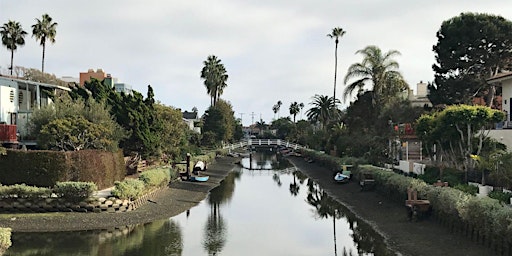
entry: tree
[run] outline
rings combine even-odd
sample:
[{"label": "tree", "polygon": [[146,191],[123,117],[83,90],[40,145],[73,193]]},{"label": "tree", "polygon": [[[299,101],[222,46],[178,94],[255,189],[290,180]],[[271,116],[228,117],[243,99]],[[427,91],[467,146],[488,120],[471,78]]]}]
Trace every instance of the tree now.
[{"label": "tree", "polygon": [[[237,123],[235,119],[231,104],[223,100],[219,100],[216,105],[209,107],[206,111],[203,117],[204,123],[203,129],[205,136],[202,138],[206,139],[203,141],[205,145],[211,145],[213,142],[215,146],[223,142],[233,142],[235,137],[234,136],[236,131],[235,126]],[[206,134],[210,134],[207,137]],[[213,138],[210,137],[213,135]]]},{"label": "tree", "polygon": [[45,48],[47,40],[51,43],[55,43],[56,31],[57,23],[52,21],[52,18],[47,14],[43,14],[41,19],[36,19],[36,24],[32,25],[32,36],[36,38],[40,43],[43,49],[42,54],[42,65],[41,72],[44,73]]},{"label": "tree", "polygon": [[38,145],[45,149],[72,151],[84,149],[98,149],[112,151],[116,151],[118,148],[119,141],[125,137],[126,133],[112,118],[107,107],[102,103],[98,103],[92,99],[86,100],[81,99],[73,100],[69,97],[64,96],[57,98],[53,105],[48,105],[35,111],[31,117],[29,125],[33,135],[38,139]]},{"label": "tree", "polygon": [[335,63],[334,82],[334,89],[333,98],[336,99],[336,90],[337,70],[337,51],[338,47],[339,39],[340,38],[344,35],[346,31],[339,27],[334,27],[336,28],[333,28],[331,33],[326,36],[330,37],[331,39],[334,38],[335,40]]},{"label": "tree", "polygon": [[24,46],[25,42],[24,38],[27,32],[23,30],[19,22],[9,20],[9,22],[4,24],[1,28],[0,32],[2,39],[2,43],[7,49],[11,51],[10,74],[12,76],[13,68],[13,59],[14,51],[16,51],[19,46]]},{"label": "tree", "polygon": [[227,72],[224,66],[218,58],[214,55],[207,56],[207,60],[203,62],[204,66],[201,72],[201,78],[204,79],[204,85],[206,86],[207,92],[211,98],[211,106],[215,105],[222,94],[223,93],[223,89],[227,86],[226,82],[228,78]]},{"label": "tree", "polygon": [[[278,102],[274,105],[272,109],[274,113],[274,114],[278,114],[280,110],[280,108],[282,104],[282,103],[279,99]],[[278,117],[279,119],[279,114]]]},{"label": "tree", "polygon": [[482,106],[457,105],[453,105],[440,112],[422,115],[417,121],[415,131],[418,137],[424,142],[427,147],[436,147],[437,154],[437,158],[441,160],[441,156],[457,169],[462,169],[461,166],[466,172],[466,180],[467,178],[467,171],[474,168],[476,162],[471,159],[470,155],[480,155],[484,141],[488,133],[488,126],[504,120],[505,116],[503,112]]},{"label": "tree", "polygon": [[336,108],[335,99],[331,97],[324,95],[315,95],[312,102],[309,104],[313,106],[305,112],[309,120],[313,122],[320,122],[322,129],[326,128],[328,123],[336,118],[339,113],[338,109]]},{"label": "tree", "polygon": [[291,115],[293,116],[293,121],[295,124],[296,119],[296,115],[299,113],[301,108],[300,109],[300,104],[298,102],[294,102],[292,103],[291,103],[289,108],[290,114]]},{"label": "tree", "polygon": [[487,79],[506,69],[510,69],[512,62],[512,22],[502,17],[488,14],[464,13],[443,22],[436,35],[438,39],[437,44],[433,46],[436,62],[433,66],[435,74],[435,84],[429,85],[430,97],[433,104],[471,104],[474,96],[487,96],[487,106],[491,106],[495,93],[495,87],[486,83]]},{"label": "tree", "polygon": [[350,66],[345,77],[344,82],[346,84],[353,79],[357,79],[349,84],[345,89],[344,94],[344,100],[357,88],[361,89],[370,82],[372,89],[373,103],[379,106],[384,105],[396,97],[398,93],[405,90],[409,87],[398,70],[399,64],[392,58],[400,54],[397,50],[391,50],[385,53],[382,53],[381,49],[376,46],[367,46],[366,48],[357,51],[356,54],[363,54],[363,59],[361,63],[355,63]]}]

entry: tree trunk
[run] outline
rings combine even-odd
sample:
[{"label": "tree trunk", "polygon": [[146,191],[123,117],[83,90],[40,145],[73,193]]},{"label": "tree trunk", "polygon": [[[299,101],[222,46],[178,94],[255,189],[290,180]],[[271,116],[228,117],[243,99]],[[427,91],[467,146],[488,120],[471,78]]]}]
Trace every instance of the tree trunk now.
[{"label": "tree trunk", "polygon": [[334,103],[336,103],[336,89],[337,73],[337,51],[338,45],[338,41],[336,38],[335,47],[335,65],[334,82],[334,91],[333,95]]},{"label": "tree trunk", "polygon": [[43,42],[42,48],[43,46],[42,57],[42,67],[41,71],[43,74],[44,76],[44,68],[45,52],[45,45]]},{"label": "tree trunk", "polygon": [[13,56],[14,50],[11,50],[11,58],[10,73],[11,77],[13,74],[13,68],[14,70],[13,63]]}]

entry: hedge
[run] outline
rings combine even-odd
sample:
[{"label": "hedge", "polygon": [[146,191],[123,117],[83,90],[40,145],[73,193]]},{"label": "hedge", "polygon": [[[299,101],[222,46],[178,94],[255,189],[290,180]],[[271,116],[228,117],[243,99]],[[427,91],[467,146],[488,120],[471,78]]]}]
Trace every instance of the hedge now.
[{"label": "hedge", "polygon": [[3,255],[8,248],[12,245],[11,238],[11,228],[0,228],[0,255]]}]

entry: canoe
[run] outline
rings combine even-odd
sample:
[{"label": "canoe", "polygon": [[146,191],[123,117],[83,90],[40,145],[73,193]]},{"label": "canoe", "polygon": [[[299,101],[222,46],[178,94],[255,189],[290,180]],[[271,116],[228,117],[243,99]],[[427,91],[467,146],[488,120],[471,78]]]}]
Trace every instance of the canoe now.
[{"label": "canoe", "polygon": [[339,172],[334,176],[334,180],[339,183],[344,183],[349,181],[350,176],[348,176]]},{"label": "canoe", "polygon": [[210,176],[191,176],[190,179],[190,181],[203,182],[204,182],[208,181],[209,177]]}]

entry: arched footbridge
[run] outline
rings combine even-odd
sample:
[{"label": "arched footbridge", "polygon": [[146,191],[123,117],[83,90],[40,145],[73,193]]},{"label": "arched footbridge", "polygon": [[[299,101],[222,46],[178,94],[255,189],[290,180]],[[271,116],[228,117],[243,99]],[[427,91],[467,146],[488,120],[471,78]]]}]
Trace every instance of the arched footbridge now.
[{"label": "arched footbridge", "polygon": [[247,147],[276,147],[278,146],[285,147],[296,150],[298,149],[302,149],[306,148],[306,147],[299,144],[289,142],[284,140],[278,139],[249,139],[245,140],[242,140],[239,142],[234,143],[225,145],[224,144],[223,149],[235,150],[235,149]]}]

